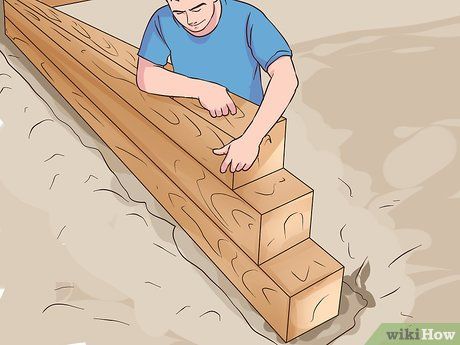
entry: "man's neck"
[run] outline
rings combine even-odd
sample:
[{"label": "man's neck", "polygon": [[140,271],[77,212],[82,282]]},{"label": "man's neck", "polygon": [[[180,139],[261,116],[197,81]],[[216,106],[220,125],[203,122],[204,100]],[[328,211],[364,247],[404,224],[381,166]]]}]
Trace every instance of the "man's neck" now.
[{"label": "man's neck", "polygon": [[221,16],[222,10],[222,5],[220,0],[215,0],[213,3],[214,10],[213,15],[210,21],[206,27],[202,30],[198,32],[192,32],[188,30],[187,31],[191,34],[199,37],[204,36],[212,32],[217,26],[219,22]]}]

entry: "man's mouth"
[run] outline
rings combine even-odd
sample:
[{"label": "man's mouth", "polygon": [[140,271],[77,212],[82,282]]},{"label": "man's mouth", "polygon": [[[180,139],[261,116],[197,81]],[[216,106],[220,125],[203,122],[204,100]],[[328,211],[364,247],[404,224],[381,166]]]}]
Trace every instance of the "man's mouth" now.
[{"label": "man's mouth", "polygon": [[205,20],[202,20],[202,21],[196,24],[192,25],[189,26],[196,28],[194,27],[196,27],[203,23]]}]

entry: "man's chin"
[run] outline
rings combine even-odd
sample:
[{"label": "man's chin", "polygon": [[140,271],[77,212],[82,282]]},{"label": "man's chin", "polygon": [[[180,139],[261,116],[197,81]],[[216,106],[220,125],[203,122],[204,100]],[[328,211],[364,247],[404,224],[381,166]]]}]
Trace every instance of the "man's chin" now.
[{"label": "man's chin", "polygon": [[190,27],[192,26],[187,26],[188,31],[195,33],[199,33],[203,31],[206,27],[207,26],[203,23],[204,24],[199,24],[201,25]]},{"label": "man's chin", "polygon": [[201,33],[199,32],[203,31],[204,28],[200,26],[198,27],[188,27],[188,29],[190,32],[197,33]]}]

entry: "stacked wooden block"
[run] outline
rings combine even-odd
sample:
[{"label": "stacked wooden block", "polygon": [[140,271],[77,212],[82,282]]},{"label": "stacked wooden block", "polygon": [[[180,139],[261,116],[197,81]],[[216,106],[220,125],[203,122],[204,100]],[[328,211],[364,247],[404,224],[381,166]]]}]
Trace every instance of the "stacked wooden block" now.
[{"label": "stacked wooden block", "polygon": [[5,28],[8,36],[153,195],[282,338],[288,341],[338,315],[343,273],[343,266],[310,238],[313,197],[313,190],[284,168],[284,146],[287,120],[282,117],[263,140],[258,159],[249,171],[223,174],[218,171],[223,158],[214,154],[212,149],[221,147],[241,135],[253,119],[257,111],[256,106],[236,96],[232,96],[238,107],[237,115],[212,119],[196,100],[156,96],[140,91],[136,84],[137,49],[126,43],[36,0],[5,0]]}]

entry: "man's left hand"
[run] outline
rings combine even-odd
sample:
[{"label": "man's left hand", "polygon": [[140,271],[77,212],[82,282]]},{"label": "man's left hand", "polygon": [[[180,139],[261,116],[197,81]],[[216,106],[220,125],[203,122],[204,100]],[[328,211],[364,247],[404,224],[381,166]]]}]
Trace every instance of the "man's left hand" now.
[{"label": "man's left hand", "polygon": [[250,169],[257,157],[259,152],[260,141],[255,140],[248,138],[243,135],[223,147],[219,149],[214,149],[213,152],[218,155],[226,155],[220,169],[221,173],[225,173],[229,165],[231,173],[243,170],[246,171]]}]

